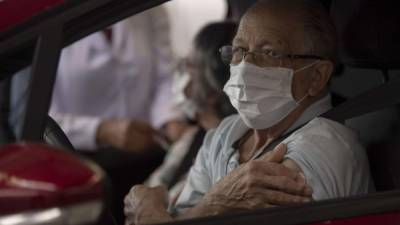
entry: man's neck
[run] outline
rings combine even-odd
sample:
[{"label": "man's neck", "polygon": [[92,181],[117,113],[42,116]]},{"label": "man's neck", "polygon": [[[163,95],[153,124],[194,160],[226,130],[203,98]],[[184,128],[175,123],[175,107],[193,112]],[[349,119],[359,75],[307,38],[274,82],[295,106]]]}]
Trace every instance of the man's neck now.
[{"label": "man's neck", "polygon": [[313,97],[309,97],[303,101],[301,105],[300,105],[281,121],[277,124],[271,127],[264,129],[258,130],[254,129],[253,132],[255,142],[253,151],[262,147],[266,142],[270,142],[278,138],[288,130],[300,117],[306,110],[310,106],[324,97],[327,94],[326,93]]}]

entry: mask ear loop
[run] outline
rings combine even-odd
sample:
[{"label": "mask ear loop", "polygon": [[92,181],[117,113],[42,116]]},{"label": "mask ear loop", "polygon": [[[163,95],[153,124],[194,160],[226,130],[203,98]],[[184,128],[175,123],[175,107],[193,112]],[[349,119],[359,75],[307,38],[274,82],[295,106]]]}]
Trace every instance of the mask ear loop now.
[{"label": "mask ear loop", "polygon": [[[314,62],[302,67],[302,68],[296,70],[295,73],[302,71],[311,67],[320,62],[322,60],[317,59],[319,60],[315,60]],[[300,106],[306,98],[308,98],[309,95],[308,92],[298,101],[296,101],[297,106]]]},{"label": "mask ear loop", "polygon": [[[316,64],[322,60],[317,60],[312,63],[308,65],[301,67],[303,68],[298,69],[295,71],[293,72],[296,73],[311,67],[315,65]],[[296,101],[297,106],[300,106],[302,103],[309,95],[307,92],[299,101]]]},{"label": "mask ear loop", "polygon": [[315,60],[314,62],[300,68],[294,71],[294,73],[297,73],[304,70],[309,68],[315,65],[321,61],[322,60]]},{"label": "mask ear loop", "polygon": [[296,105],[299,106],[300,106],[305,99],[308,98],[309,94],[307,92],[300,100],[296,101]]}]

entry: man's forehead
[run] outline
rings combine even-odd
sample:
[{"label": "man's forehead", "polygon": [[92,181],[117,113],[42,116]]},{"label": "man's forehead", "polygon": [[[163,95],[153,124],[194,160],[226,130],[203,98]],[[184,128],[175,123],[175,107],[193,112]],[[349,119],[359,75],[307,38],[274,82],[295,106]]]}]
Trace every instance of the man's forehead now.
[{"label": "man's forehead", "polygon": [[246,44],[249,42],[253,42],[250,44],[259,45],[282,45],[280,47],[285,47],[285,45],[291,45],[298,41],[296,39],[294,36],[298,35],[301,28],[301,24],[297,21],[294,16],[282,14],[282,12],[276,11],[266,8],[262,8],[258,9],[253,9],[249,12],[245,14],[240,23],[237,34],[234,40],[234,44],[238,43],[242,43]]},{"label": "man's forehead", "polygon": [[250,15],[242,19],[237,34],[233,42],[242,42],[240,43],[252,41],[262,42],[266,44],[271,44],[279,40],[283,40],[287,39],[288,34],[287,30],[283,24],[283,23],[273,20],[269,19],[269,17],[264,17],[264,18],[257,16]]}]

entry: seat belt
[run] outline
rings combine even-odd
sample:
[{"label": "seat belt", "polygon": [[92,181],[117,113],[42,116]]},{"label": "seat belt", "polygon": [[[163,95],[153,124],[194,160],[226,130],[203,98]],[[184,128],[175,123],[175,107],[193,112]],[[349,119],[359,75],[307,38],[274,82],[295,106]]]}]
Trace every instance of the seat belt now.
[{"label": "seat belt", "polygon": [[284,140],[294,133],[295,132],[305,126],[308,122],[304,124],[303,124],[289,132],[286,133],[273,141],[258,154],[257,154],[253,157],[250,159],[252,160],[256,159],[260,157],[266,153],[270,151],[271,151]]},{"label": "seat belt", "polygon": [[356,96],[352,98],[332,109],[320,116],[321,117],[325,118],[342,123],[349,119],[380,110],[390,106],[393,106],[400,103],[400,81],[393,81],[381,85],[363,93]]}]

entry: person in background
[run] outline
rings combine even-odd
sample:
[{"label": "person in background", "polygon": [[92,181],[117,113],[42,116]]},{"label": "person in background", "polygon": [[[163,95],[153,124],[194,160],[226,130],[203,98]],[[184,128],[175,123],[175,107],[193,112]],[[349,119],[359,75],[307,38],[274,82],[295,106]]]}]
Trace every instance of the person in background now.
[{"label": "person in background", "polygon": [[161,163],[164,153],[159,145],[160,139],[176,139],[180,134],[175,135],[171,130],[180,132],[181,126],[177,120],[179,116],[172,107],[171,99],[171,91],[174,57],[171,50],[169,21],[164,7],[160,6],[146,11],[117,23],[102,31],[93,34],[63,49],[61,56],[50,110],[50,114],[59,124],[77,150],[99,164],[109,175],[113,188],[115,215],[120,224],[123,220],[123,206],[121,202],[133,184],[140,183]]},{"label": "person in background", "polygon": [[[151,175],[146,184],[153,187],[161,185],[169,189],[169,198],[171,202],[175,201],[183,187],[184,181],[187,173],[194,160],[201,145],[206,131],[216,128],[224,118],[237,112],[236,111],[223,91],[223,86],[229,78],[229,67],[220,59],[219,49],[223,46],[231,43],[237,28],[237,24],[233,22],[220,22],[209,24],[202,29],[195,38],[193,48],[189,56],[179,64],[174,82],[174,97],[177,107],[187,115],[191,120],[195,121],[197,125],[189,129],[172,147],[162,165]],[[131,224],[129,213],[130,211],[129,206],[129,194],[125,198],[126,206],[125,210],[127,218],[127,224]]]},{"label": "person in background", "polygon": [[173,58],[170,42],[169,24],[164,7],[158,7],[134,16],[116,24],[105,30],[91,35],[65,48],[62,52],[50,110],[50,114],[60,125],[76,148],[92,151],[104,146],[108,146],[118,149],[136,152],[152,147],[157,143],[153,137],[158,133],[154,130],[164,128],[176,117],[176,113],[172,110],[170,98],[171,90]]}]

